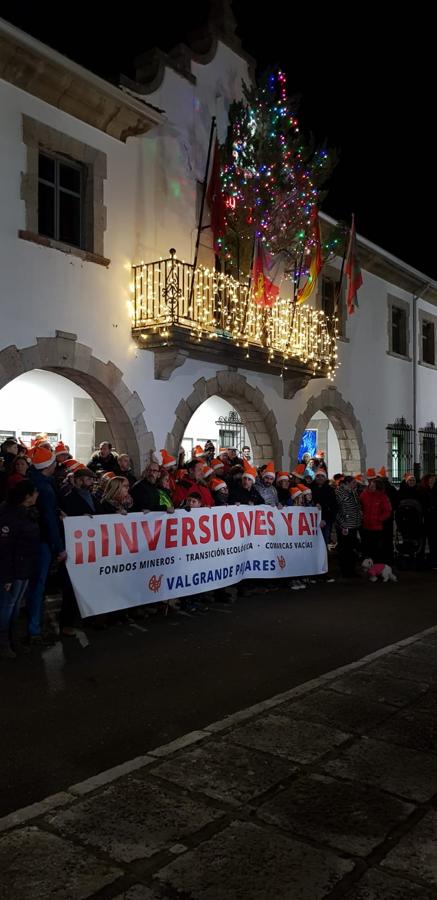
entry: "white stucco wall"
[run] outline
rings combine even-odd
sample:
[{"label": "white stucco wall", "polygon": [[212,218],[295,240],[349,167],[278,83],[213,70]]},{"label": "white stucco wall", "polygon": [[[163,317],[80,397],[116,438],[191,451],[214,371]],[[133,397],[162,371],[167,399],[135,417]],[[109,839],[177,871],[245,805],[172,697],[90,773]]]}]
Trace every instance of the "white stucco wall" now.
[{"label": "white stucco wall", "polygon": [[[247,76],[247,64],[220,43],[218,56],[208,65],[193,64],[197,86],[168,69],[161,87],[147,99],[166,111],[169,123],[124,144],[0,80],[0,176],[2,203],[0,207],[1,334],[0,350],[13,344],[20,348],[33,345],[38,337],[54,336],[56,330],[74,333],[103,363],[109,360],[119,369],[129,390],[137,393],[145,408],[144,417],[159,449],[175,424],[178,403],[192,394],[195,383],[201,378],[209,379],[226,366],[189,359],[166,381],[154,381],[154,354],[138,349],[131,337],[128,307],[131,264],[167,256],[169,246],[175,246],[181,258],[192,259],[196,222],[196,180],[203,177],[210,116],[217,113],[221,131],[228,102],[241,88],[241,79]],[[107,218],[104,252],[111,261],[108,269],[63,253],[18,239],[18,231],[25,228],[25,208],[20,196],[22,172],[26,171],[26,149],[22,141],[22,118],[23,113],[106,153],[108,174],[104,189]],[[346,325],[346,341],[339,342],[341,364],[334,382],[344,401],[351,404],[363,431],[368,465],[379,466],[387,462],[386,425],[400,415],[413,422],[413,382],[411,362],[388,356],[388,293],[412,304],[411,295],[364,271],[364,284],[359,294],[360,308]],[[259,389],[269,410],[273,411],[284,450],[283,465],[290,465],[289,448],[299,415],[304,415],[310,398],[320,395],[329,382],[316,379],[289,400],[283,400],[282,381],[278,376],[240,370],[251,386]],[[417,366],[417,427],[437,418],[436,370]],[[422,301],[417,305],[434,313],[435,307]]]}]

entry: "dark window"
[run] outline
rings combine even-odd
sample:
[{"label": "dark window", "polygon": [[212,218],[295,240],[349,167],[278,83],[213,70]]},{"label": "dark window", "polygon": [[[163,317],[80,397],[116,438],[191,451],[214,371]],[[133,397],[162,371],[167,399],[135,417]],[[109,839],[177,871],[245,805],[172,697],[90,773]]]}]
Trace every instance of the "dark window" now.
[{"label": "dark window", "polygon": [[322,306],[322,310],[326,316],[334,316],[336,313],[336,306],[338,289],[338,285],[335,280],[324,277],[322,279],[322,292],[321,296]]},{"label": "dark window", "polygon": [[392,350],[392,352],[403,356],[407,356],[407,321],[405,309],[393,306],[391,312]]},{"label": "dark window", "polygon": [[411,472],[413,464],[414,439],[412,426],[408,425],[404,418],[400,418],[387,427],[391,478],[395,484],[399,484],[407,472]]},{"label": "dark window", "polygon": [[422,323],[422,361],[431,365],[435,365],[435,328],[433,323],[423,320]]},{"label": "dark window", "polygon": [[78,164],[40,152],[39,157],[38,190],[38,230],[41,235],[75,246],[84,248],[83,209],[83,193],[84,169]]}]

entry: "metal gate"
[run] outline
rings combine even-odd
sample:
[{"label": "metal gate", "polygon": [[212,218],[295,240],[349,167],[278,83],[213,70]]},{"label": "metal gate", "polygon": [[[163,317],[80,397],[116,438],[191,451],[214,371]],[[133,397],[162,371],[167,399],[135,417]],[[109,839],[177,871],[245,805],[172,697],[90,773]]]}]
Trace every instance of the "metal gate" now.
[{"label": "metal gate", "polygon": [[434,474],[437,472],[437,431],[434,422],[428,422],[423,429],[419,429],[420,455],[421,471],[423,475]]},{"label": "metal gate", "polygon": [[237,412],[231,411],[227,417],[221,416],[215,423],[219,428],[219,439],[220,447],[225,448],[235,448],[240,452],[245,443],[245,427]]},{"label": "metal gate", "polygon": [[414,450],[414,436],[413,427],[407,423],[404,417],[396,419],[394,423],[387,426],[388,451],[389,465],[389,473],[394,484],[399,484],[402,480],[407,472],[413,472]]}]

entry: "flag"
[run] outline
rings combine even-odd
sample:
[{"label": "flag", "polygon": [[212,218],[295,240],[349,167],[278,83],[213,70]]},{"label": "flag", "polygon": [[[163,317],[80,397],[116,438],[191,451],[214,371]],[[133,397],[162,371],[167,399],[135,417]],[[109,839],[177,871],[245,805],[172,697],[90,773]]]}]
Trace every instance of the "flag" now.
[{"label": "flag", "polygon": [[356,307],[358,307],[357,293],[363,282],[361,271],[356,251],[356,238],[355,219],[353,214],[345,263],[345,271],[348,284],[346,302],[349,315],[353,314]]},{"label": "flag", "polygon": [[252,292],[253,299],[258,306],[265,307],[272,307],[279,297],[280,287],[284,272],[282,253],[274,257],[268,254],[258,238],[256,238],[251,280]]},{"label": "flag", "polygon": [[215,143],[213,160],[210,178],[207,190],[206,196],[210,211],[210,226],[213,234],[214,242],[214,247],[217,251],[219,239],[224,236],[225,230],[225,200],[221,189],[220,168],[220,155],[218,142],[216,137]]},{"label": "flag", "polygon": [[321,247],[320,228],[318,214],[316,211],[315,215],[314,238],[315,242],[307,280],[303,288],[298,290],[296,302],[300,304],[309,299],[317,283],[318,276],[322,268],[323,262],[322,260]]}]

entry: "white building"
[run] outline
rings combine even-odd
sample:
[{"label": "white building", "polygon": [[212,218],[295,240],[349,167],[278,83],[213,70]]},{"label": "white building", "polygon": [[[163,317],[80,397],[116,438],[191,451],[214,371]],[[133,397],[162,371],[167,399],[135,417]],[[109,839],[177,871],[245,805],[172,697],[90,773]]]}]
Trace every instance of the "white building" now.
[{"label": "white building", "polygon": [[[281,469],[295,461],[304,429],[317,429],[317,445],[327,452],[330,471],[355,472],[385,464],[396,477],[422,460],[424,470],[435,470],[436,437],[434,426],[423,432],[437,417],[436,365],[437,283],[364,239],[357,239],[365,283],[359,293],[360,311],[343,323],[339,349],[340,366],[332,383],[325,377],[311,378],[302,359],[290,360],[286,372],[255,345],[248,355],[225,337],[203,333],[199,342],[199,311],[190,317],[187,281],[176,299],[177,320],[167,328],[170,297],[164,295],[170,263],[143,268],[141,264],[169,258],[169,248],[176,248],[177,259],[192,263],[211,116],[217,116],[219,138],[223,139],[229,102],[240,95],[242,79],[249,80],[252,66],[235,37],[231,21],[224,14],[192,51],[180,45],[169,57],[157,51],[138,61],[136,82],[114,87],[8,24],[0,21],[0,243],[1,269],[0,433],[29,437],[41,429],[63,438],[77,457],[85,461],[100,440],[110,434],[118,450],[128,450],[138,471],[153,446],[176,452],[184,439],[187,447],[207,438],[250,443],[255,461],[272,458]],[[332,284],[340,277],[338,260],[324,274],[311,305],[329,311]],[[212,251],[203,246],[200,261],[211,265]],[[136,328],[132,329],[132,299],[137,303]],[[187,279],[191,270],[180,265],[174,271]],[[217,423],[231,414],[242,422]],[[402,426],[387,431],[399,419]]]}]

